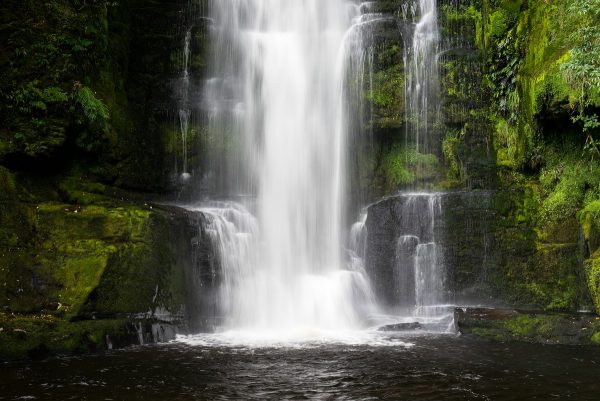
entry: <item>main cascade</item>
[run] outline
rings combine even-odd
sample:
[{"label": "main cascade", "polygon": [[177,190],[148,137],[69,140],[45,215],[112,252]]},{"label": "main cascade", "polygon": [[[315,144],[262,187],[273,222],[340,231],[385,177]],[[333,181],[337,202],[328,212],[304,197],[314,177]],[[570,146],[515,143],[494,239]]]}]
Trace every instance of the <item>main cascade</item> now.
[{"label": "main cascade", "polygon": [[215,162],[215,189],[230,196],[241,195],[241,202],[214,204],[199,207],[209,218],[208,230],[214,240],[220,262],[220,290],[218,312],[224,319],[224,329],[278,330],[305,327],[333,330],[358,327],[369,313],[373,298],[361,264],[343,251],[345,161],[344,152],[347,128],[343,85],[347,59],[352,52],[347,46],[355,28],[361,23],[359,6],[340,0],[214,0],[211,4],[212,31],[214,47],[213,77],[207,81],[205,96],[208,110],[211,135],[230,138],[237,150],[231,150],[226,163]]}]

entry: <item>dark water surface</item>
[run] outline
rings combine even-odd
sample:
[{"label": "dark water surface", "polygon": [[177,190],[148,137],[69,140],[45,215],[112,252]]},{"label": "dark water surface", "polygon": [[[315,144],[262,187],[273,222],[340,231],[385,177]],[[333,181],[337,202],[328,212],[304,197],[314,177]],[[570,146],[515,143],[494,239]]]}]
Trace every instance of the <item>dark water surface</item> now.
[{"label": "dark water surface", "polygon": [[588,347],[489,342],[465,336],[444,335],[403,338],[412,346],[397,345],[389,346],[326,344],[307,346],[249,348],[245,347],[173,343],[140,347],[109,352],[101,355],[49,359],[44,361],[0,363],[0,400],[194,400],[257,399],[380,400],[600,400],[600,348]]}]

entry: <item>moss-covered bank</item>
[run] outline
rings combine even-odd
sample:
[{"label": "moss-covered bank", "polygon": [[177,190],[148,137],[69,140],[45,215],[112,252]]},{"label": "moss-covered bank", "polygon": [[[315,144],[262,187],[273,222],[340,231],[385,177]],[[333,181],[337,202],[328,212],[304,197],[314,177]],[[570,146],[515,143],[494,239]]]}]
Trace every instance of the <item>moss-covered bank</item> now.
[{"label": "moss-covered bank", "polygon": [[[441,58],[444,136],[443,149],[448,171],[447,183],[466,189],[477,188],[499,189],[503,195],[493,199],[489,206],[501,219],[503,228],[493,236],[504,243],[504,252],[498,254],[501,264],[485,272],[486,277],[499,284],[505,296],[501,298],[513,305],[526,305],[552,310],[588,309],[598,305],[593,254],[598,250],[595,207],[600,197],[600,170],[596,141],[600,134],[596,118],[600,105],[598,79],[600,75],[599,18],[600,3],[595,0],[544,1],[498,0],[474,1],[439,1],[440,25],[450,47]],[[460,224],[450,213],[451,224]],[[475,273],[466,269],[463,278]]]},{"label": "moss-covered bank", "polygon": [[[185,326],[192,259],[191,239],[197,234],[189,215],[180,209],[134,202],[105,195],[112,191],[101,185],[67,180],[43,187],[38,181],[33,188],[21,184],[19,179],[7,169],[0,168],[0,306],[3,316],[0,335],[0,354],[13,355],[43,346],[51,352],[107,347],[106,334],[120,337],[128,321],[143,319],[168,321]],[[89,319],[103,319],[85,323]]]},{"label": "moss-covered bank", "polygon": [[58,354],[66,354],[96,352],[133,345],[172,340],[177,332],[177,327],[165,322],[149,319],[114,319],[86,320],[71,322],[48,314],[25,315],[0,313],[0,360],[19,359],[25,357],[36,359]]},{"label": "moss-covered bank", "polygon": [[[472,194],[448,195],[443,237],[452,247],[445,251],[445,263],[451,273],[449,286],[459,301],[519,306],[555,311],[597,310],[599,306],[598,249],[598,204],[600,197],[600,167],[596,141],[600,135],[596,118],[600,106],[598,92],[600,71],[599,16],[600,5],[597,0],[544,1],[496,0],[441,0],[437,3],[441,36],[440,73],[440,118],[435,129],[441,131],[439,163],[432,162],[429,169],[422,169],[422,162],[413,162],[419,169],[411,170],[411,162],[429,155],[412,155],[403,140],[406,121],[399,119],[400,125],[385,136],[383,126],[372,119],[375,141],[381,149],[379,158],[369,159],[375,168],[365,162],[362,166],[368,171],[374,171],[371,189],[378,194],[389,194],[418,182],[421,187],[445,190],[483,190]],[[409,37],[410,21],[405,21],[400,1],[381,1],[374,7],[396,17],[402,37]],[[389,85],[373,85],[369,94],[374,100],[404,97],[402,86],[400,96],[389,93]],[[404,71],[392,63],[376,65],[375,76],[398,70],[404,80]]]},{"label": "moss-covered bank", "polygon": [[465,308],[456,308],[455,315],[457,327],[462,334],[473,335],[499,341],[516,341],[552,344],[574,344],[578,345],[585,344],[600,345],[600,317],[589,314],[569,314],[529,312],[523,310],[503,309]]}]

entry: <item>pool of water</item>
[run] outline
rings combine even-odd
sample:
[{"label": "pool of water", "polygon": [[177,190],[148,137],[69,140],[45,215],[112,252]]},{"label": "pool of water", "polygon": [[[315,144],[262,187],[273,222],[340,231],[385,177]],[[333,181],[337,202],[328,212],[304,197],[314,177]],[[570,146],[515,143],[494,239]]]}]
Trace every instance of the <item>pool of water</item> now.
[{"label": "pool of water", "polygon": [[312,341],[296,341],[288,339],[280,342],[234,341],[230,338],[210,336],[182,337],[176,342],[111,351],[102,354],[77,357],[60,357],[36,362],[26,361],[0,363],[0,400],[223,400],[311,399],[318,400],[550,400],[600,400],[600,348],[590,347],[491,342],[467,336],[447,335],[426,335],[416,336],[385,333],[367,340],[359,336],[346,336],[341,340],[325,337]]}]

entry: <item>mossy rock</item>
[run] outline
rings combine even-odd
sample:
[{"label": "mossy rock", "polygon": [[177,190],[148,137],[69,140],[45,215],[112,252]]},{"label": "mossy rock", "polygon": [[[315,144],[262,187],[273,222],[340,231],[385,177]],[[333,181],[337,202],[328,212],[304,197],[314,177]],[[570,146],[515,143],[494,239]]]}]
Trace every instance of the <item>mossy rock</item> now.
[{"label": "mossy rock", "polygon": [[145,223],[151,215],[149,211],[133,207],[112,209],[98,206],[83,207],[64,204],[46,204],[42,203],[34,207],[33,219],[24,222],[17,213],[9,216],[14,222],[28,228],[32,235],[13,240],[9,237],[7,245],[16,247],[10,253],[16,257],[3,257],[6,264],[2,270],[4,304],[14,311],[28,312],[55,306],[58,310],[71,315],[77,312],[89,294],[98,285],[110,258],[119,248],[130,242],[142,242],[145,234]]},{"label": "mossy rock", "polygon": [[[198,225],[186,211],[180,208],[124,201],[133,194],[81,179],[62,179],[57,182],[23,179],[0,167],[0,207],[0,315],[0,357],[11,358],[25,355],[38,356],[63,352],[89,351],[106,348],[105,334],[111,333],[112,343],[135,344],[139,336],[130,323],[145,317],[139,324],[159,318],[183,325],[188,305],[193,256],[191,239],[197,235]],[[49,195],[54,201],[40,202]],[[77,203],[61,203],[61,199]],[[23,187],[23,182],[33,187]]]},{"label": "mossy rock", "polygon": [[587,253],[593,257],[600,257],[597,253],[600,249],[600,200],[597,200],[590,203],[582,210],[578,212],[577,217],[581,225],[581,229],[587,248]]},{"label": "mossy rock", "polygon": [[596,311],[600,311],[600,258],[596,258],[594,259],[588,259],[585,263],[585,269],[589,291],[593,301]]},{"label": "mossy rock", "polygon": [[87,352],[106,349],[106,334],[117,334],[125,328],[127,322],[123,320],[117,320],[70,322],[48,315],[26,315],[0,314],[0,359],[15,359],[27,356],[34,358],[42,358],[52,354]]},{"label": "mossy rock", "polygon": [[498,341],[515,341],[551,344],[598,344],[600,335],[600,318],[594,315],[586,314],[556,314],[505,309],[465,308],[457,308],[456,314],[457,324],[461,333],[474,335]]},{"label": "mossy rock", "polygon": [[150,319],[115,319],[68,321],[44,314],[27,315],[9,314],[0,313],[0,360],[10,360],[28,357],[32,359],[39,359],[58,354],[77,354],[104,351],[109,349],[160,341],[166,341],[172,339],[176,333],[177,329],[163,322]]},{"label": "mossy rock", "polygon": [[142,313],[151,314],[158,308],[169,311],[174,315],[180,315],[186,302],[185,272],[189,267],[191,255],[189,240],[193,235],[188,217],[182,210],[133,204],[95,193],[108,191],[104,186],[91,183],[68,184],[64,192],[69,200],[76,194],[85,194],[86,204],[72,204],[49,202],[23,202],[18,199],[28,193],[7,170],[0,170],[6,200],[0,200],[0,306],[2,310],[20,313],[33,313],[42,311],[59,316],[73,317],[81,313],[111,315],[122,313],[138,314]]}]

